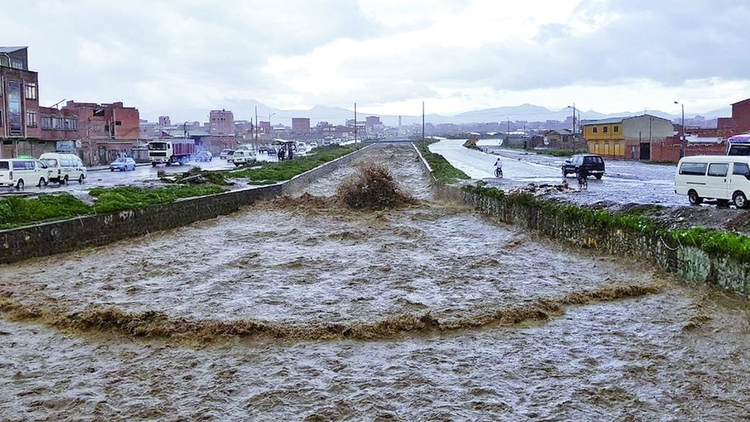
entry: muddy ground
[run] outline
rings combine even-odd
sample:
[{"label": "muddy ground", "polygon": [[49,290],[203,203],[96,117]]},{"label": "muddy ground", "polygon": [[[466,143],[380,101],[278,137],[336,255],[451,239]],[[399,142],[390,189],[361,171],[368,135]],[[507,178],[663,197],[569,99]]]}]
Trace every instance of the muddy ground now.
[{"label": "muddy ground", "polygon": [[0,420],[406,420],[583,420],[744,420],[750,412],[750,380],[744,374],[750,360],[750,311],[746,300],[708,287],[685,285],[641,262],[569,249],[512,226],[498,225],[462,206],[434,199],[412,149],[388,145],[371,151],[359,161],[383,164],[419,204],[395,210],[357,211],[338,205],[330,198],[342,180],[356,172],[357,163],[325,177],[291,197],[259,203],[232,215],[111,245],[3,266],[0,293]]}]

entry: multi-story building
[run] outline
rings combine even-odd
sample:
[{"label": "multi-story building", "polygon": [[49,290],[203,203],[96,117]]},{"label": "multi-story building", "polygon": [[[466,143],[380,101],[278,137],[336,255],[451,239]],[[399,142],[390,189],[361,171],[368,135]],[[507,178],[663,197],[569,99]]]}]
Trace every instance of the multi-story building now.
[{"label": "multi-story building", "polygon": [[139,114],[137,109],[123,106],[122,102],[106,104],[67,102],[62,108],[52,107],[39,106],[39,89],[37,72],[28,70],[28,47],[0,47],[0,138],[2,142],[0,157],[17,157],[22,156],[37,157],[44,152],[55,151],[68,151],[78,153],[87,165],[106,164],[122,153],[128,153],[139,138]]},{"label": "multi-story building", "polygon": [[745,100],[731,104],[732,110],[732,117],[726,118],[718,118],[716,135],[724,137],[729,137],[738,134],[750,132],[750,99],[745,99]]},{"label": "multi-story building", "polygon": [[292,118],[292,126],[291,130],[293,134],[299,134],[306,135],[311,132],[310,118]]},{"label": "multi-story building", "polygon": [[28,56],[27,47],[0,47],[0,100],[0,138],[2,142],[0,149],[0,157],[32,156],[35,147],[39,148],[38,141],[41,131],[40,127],[38,85],[38,73],[28,69]]},{"label": "multi-story building", "polygon": [[235,131],[233,112],[222,109],[223,110],[211,110],[209,117],[209,133],[212,135],[219,136],[234,135]]},{"label": "multi-story building", "polygon": [[139,112],[136,108],[124,106],[122,102],[117,102],[109,104],[87,103],[80,103],[73,101],[67,101],[60,111],[71,116],[76,116],[77,130],[75,134],[77,141],[76,146],[86,165],[106,165],[120,155],[129,155],[133,147],[138,144],[140,137],[140,117]]},{"label": "multi-story building", "polygon": [[606,157],[639,160],[651,160],[651,150],[654,142],[662,142],[674,135],[674,126],[670,120],[646,114],[637,116],[613,118],[581,122],[581,129],[589,152],[600,154]]},{"label": "multi-story building", "polygon": [[376,116],[369,116],[367,117],[366,118],[366,125],[369,126],[376,126],[381,124],[381,122],[380,117]]}]

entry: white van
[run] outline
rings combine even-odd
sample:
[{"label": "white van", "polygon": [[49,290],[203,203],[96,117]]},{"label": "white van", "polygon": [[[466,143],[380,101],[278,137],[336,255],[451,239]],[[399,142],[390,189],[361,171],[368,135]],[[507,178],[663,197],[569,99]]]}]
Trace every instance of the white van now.
[{"label": "white van", "polygon": [[690,203],[697,206],[705,199],[716,199],[719,204],[726,204],[732,201],[739,208],[745,208],[749,206],[748,199],[750,195],[750,156],[715,156],[694,156],[682,158],[678,164],[674,180],[675,194],[686,194]]},{"label": "white van", "polygon": [[47,185],[50,181],[51,169],[42,161],[30,158],[16,158],[12,159],[0,159],[0,186],[14,187],[17,189],[23,189],[25,185],[30,183],[39,186]]},{"label": "white van", "polygon": [[69,153],[42,153],[40,159],[52,170],[52,174],[49,179],[57,183],[66,184],[72,180],[77,180],[81,184],[87,176],[87,170],[80,158],[77,155]]},{"label": "white van", "polygon": [[256,155],[253,151],[245,149],[236,149],[227,159],[228,163],[232,163],[236,166],[251,164],[256,161]]}]

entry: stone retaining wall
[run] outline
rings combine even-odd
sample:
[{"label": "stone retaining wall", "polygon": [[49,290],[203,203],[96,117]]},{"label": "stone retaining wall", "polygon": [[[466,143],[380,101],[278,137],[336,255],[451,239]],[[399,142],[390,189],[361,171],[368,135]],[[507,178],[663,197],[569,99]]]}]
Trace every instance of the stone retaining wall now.
[{"label": "stone retaining wall", "polygon": [[120,240],[187,225],[195,222],[233,213],[259,200],[272,198],[287,194],[316,178],[333,171],[342,165],[347,164],[370,148],[366,147],[327,163],[283,183],[273,185],[236,190],[207,196],[181,199],[173,203],[157,205],[144,209],[123,211],[114,213],[84,216],[66,220],[0,231],[0,264],[11,263],[34,257],[44,256],[76,250],[92,246],[100,246]]},{"label": "stone retaining wall", "polygon": [[504,223],[518,225],[537,231],[552,239],[580,248],[594,249],[613,256],[624,256],[652,262],[665,271],[678,274],[682,279],[716,285],[728,290],[745,295],[750,295],[750,263],[741,262],[722,256],[713,255],[699,248],[681,245],[668,245],[666,241],[658,236],[620,229],[605,231],[588,227],[580,222],[565,220],[547,215],[540,209],[532,204],[528,205],[466,192],[454,187],[441,187],[442,196],[461,200],[475,207],[476,210]]}]

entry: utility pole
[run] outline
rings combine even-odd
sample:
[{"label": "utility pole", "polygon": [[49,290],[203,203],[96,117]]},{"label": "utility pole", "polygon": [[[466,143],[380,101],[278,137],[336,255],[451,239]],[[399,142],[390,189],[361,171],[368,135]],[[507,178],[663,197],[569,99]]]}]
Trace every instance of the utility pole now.
[{"label": "utility pole", "polygon": [[684,109],[684,104],[677,101],[674,101],[675,104],[680,104],[681,106],[682,113],[681,120],[681,133],[680,138],[681,140],[685,140],[685,128]]},{"label": "utility pole", "polygon": [[422,142],[424,145],[425,141],[425,105],[423,100],[422,105]]},{"label": "utility pole", "polygon": [[257,104],[255,107],[255,128],[254,133],[255,131],[254,138],[255,138],[256,146],[257,148],[258,137],[259,125],[257,109]]},{"label": "utility pole", "polygon": [[354,104],[354,143],[356,146],[357,142],[357,110],[356,101]]}]

